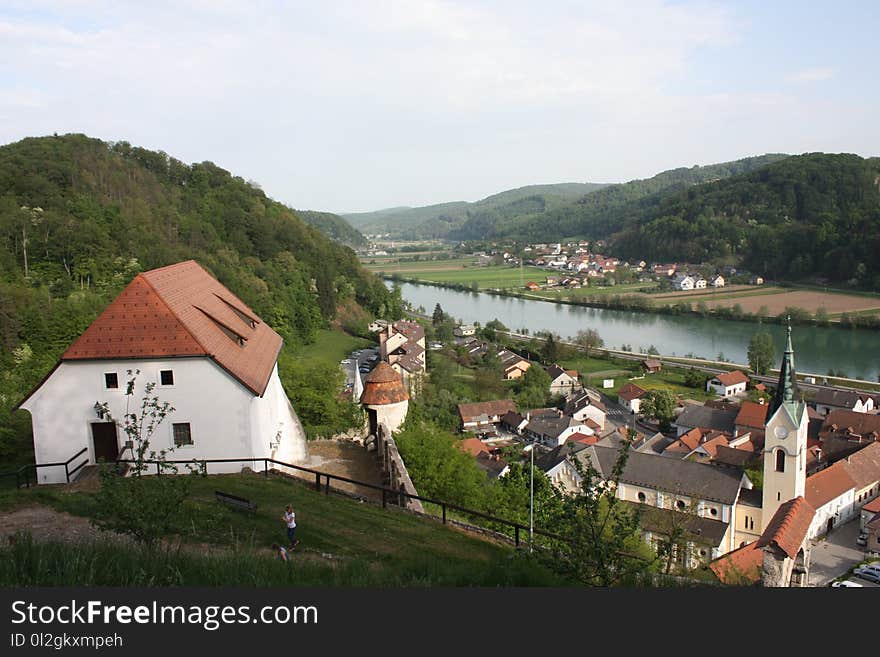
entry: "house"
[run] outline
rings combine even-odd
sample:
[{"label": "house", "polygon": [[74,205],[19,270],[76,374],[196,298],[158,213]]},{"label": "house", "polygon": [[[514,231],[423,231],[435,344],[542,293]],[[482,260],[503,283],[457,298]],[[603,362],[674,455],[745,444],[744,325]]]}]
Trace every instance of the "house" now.
[{"label": "house", "polygon": [[490,453],[480,453],[476,458],[476,463],[487,475],[490,480],[496,479],[504,476],[509,472],[510,468],[508,462],[499,455]]},{"label": "house", "polygon": [[839,462],[853,481],[855,485],[853,501],[855,508],[859,509],[869,502],[876,499],[880,493],[880,443],[874,442],[854,453],[849,455]]},{"label": "house", "polygon": [[476,332],[476,328],[472,325],[468,324],[463,324],[458,326],[453,329],[453,333],[455,337],[467,337],[474,336]]},{"label": "house", "polygon": [[877,406],[877,401],[873,395],[851,391],[846,391],[823,387],[817,390],[811,402],[817,412],[825,417],[833,410],[844,410],[859,413],[871,413]]},{"label": "house", "polygon": [[706,391],[711,392],[713,391],[720,396],[724,397],[741,394],[745,393],[750,378],[743,372],[738,370],[717,375],[706,382]]},{"label": "house", "polygon": [[458,411],[463,431],[484,431],[496,427],[501,423],[502,417],[509,412],[516,412],[516,405],[511,399],[493,401],[459,404]]},{"label": "house", "polygon": [[[251,459],[273,458],[288,463],[307,458],[304,432],[278,377],[277,360],[283,340],[240,299],[193,260],[138,274],[61,356],[51,373],[18,405],[31,414],[36,464],[63,463],[85,448],[89,464],[131,457],[131,446],[115,421],[140,407],[147,383],[156,386],[152,393],[175,408],[151,439],[154,450],[170,449],[172,459],[243,459],[239,461],[211,465],[211,472],[238,472],[244,467],[260,467],[260,462]],[[66,482],[65,467],[37,468],[38,484]],[[134,380],[134,396],[126,395],[130,375]]]},{"label": "house", "polygon": [[527,370],[531,367],[531,363],[517,354],[506,349],[502,349],[497,355],[501,363],[504,373],[503,375],[505,380],[514,380],[523,376]]},{"label": "house", "polygon": [[583,388],[578,379],[578,372],[575,370],[563,370],[559,365],[555,364],[547,368],[547,372],[551,379],[550,388],[551,394],[561,395],[566,395]]},{"label": "house", "polygon": [[648,373],[657,373],[661,371],[662,365],[662,361],[655,359],[644,359],[641,364],[644,369]]},{"label": "house", "polygon": [[805,498],[815,510],[815,515],[809,533],[810,538],[818,537],[830,531],[836,526],[845,523],[854,516],[854,496],[856,484],[845,468],[843,462],[839,462],[806,478],[806,487]]},{"label": "house", "polygon": [[553,415],[548,414],[532,418],[523,429],[523,435],[546,446],[557,447],[565,443],[568,438],[575,433],[581,433],[588,436],[594,434],[593,430],[582,423],[558,412]]},{"label": "house", "polygon": [[694,279],[694,289],[705,289],[707,286],[707,281],[701,276],[695,276]]},{"label": "house", "polygon": [[512,433],[520,434],[528,422],[526,418],[514,411],[510,411],[505,413],[501,420],[501,428]]},{"label": "house", "polygon": [[[668,458],[654,454],[635,451],[629,454],[615,494],[619,499],[642,506],[647,515],[642,515],[642,529],[645,540],[650,544],[659,545],[677,521],[683,523],[685,548],[681,558],[683,566],[692,567],[731,551],[736,547],[734,540],[735,533],[732,524],[741,490],[752,489],[752,484],[742,472],[684,460]],[[577,458],[585,466],[589,461],[602,479],[610,478],[619,454],[618,449],[604,446],[600,443],[579,449],[572,447],[568,459]],[[562,490],[574,490],[582,484],[575,467],[569,465],[569,473],[557,475],[560,482],[572,482]],[[556,465],[560,470],[566,466]]]},{"label": "house", "polygon": [[580,422],[586,422],[588,419],[594,422],[600,431],[604,429],[607,411],[604,405],[587,392],[584,391],[579,393],[575,393],[567,402],[563,411],[565,415],[569,416]]},{"label": "house", "polygon": [[716,274],[709,279],[709,285],[716,288],[723,287],[725,286],[725,281],[724,277],[720,274]]},{"label": "house", "polygon": [[864,526],[867,534],[865,550],[873,556],[880,555],[880,512]]},{"label": "house", "polygon": [[410,396],[420,394],[426,372],[425,352],[426,346],[424,328],[416,322],[400,320],[386,326],[379,334],[381,359],[389,364],[402,378]]},{"label": "house", "polygon": [[860,511],[860,529],[864,530],[868,522],[876,518],[880,512],[880,498],[875,498],[863,506]]},{"label": "house", "polygon": [[525,287],[529,290],[534,291],[540,290],[540,285],[534,282],[530,281],[531,282],[526,283]]},{"label": "house", "polygon": [[819,433],[820,444],[824,456],[831,461],[857,451],[866,443],[874,442],[880,439],[880,415],[876,415],[843,410],[833,410],[825,418]]},{"label": "house", "polygon": [[392,433],[398,430],[405,420],[408,410],[408,404],[409,396],[403,378],[394,368],[384,361],[380,361],[365,379],[363,392],[359,401],[367,413],[368,427],[368,434],[378,435],[379,425],[385,425]]},{"label": "house", "polygon": [[647,391],[636,385],[631,383],[627,383],[618,391],[618,403],[634,414],[639,413],[641,400],[647,395]]},{"label": "house", "polygon": [[703,406],[687,405],[674,422],[677,429],[677,436],[679,437],[695,428],[711,429],[733,435],[735,431],[734,423],[737,413],[736,411],[729,411]]},{"label": "house", "polygon": [[763,285],[765,281],[764,277],[759,275],[755,275],[750,278],[750,284],[753,285]]},{"label": "house", "polygon": [[388,326],[389,322],[386,320],[380,319],[376,319],[368,325],[368,330],[371,332],[376,333],[384,329]]},{"label": "house", "polygon": [[763,435],[767,415],[768,405],[744,400],[741,404],[734,421],[735,431],[735,436],[744,433],[752,433],[759,432]]},{"label": "house", "polygon": [[684,273],[680,273],[673,276],[672,283],[674,289],[685,291],[686,290],[694,290],[696,281],[693,276]]},{"label": "house", "polygon": [[492,452],[487,445],[481,440],[477,438],[466,438],[455,444],[456,448],[476,458],[481,454],[489,454]]}]

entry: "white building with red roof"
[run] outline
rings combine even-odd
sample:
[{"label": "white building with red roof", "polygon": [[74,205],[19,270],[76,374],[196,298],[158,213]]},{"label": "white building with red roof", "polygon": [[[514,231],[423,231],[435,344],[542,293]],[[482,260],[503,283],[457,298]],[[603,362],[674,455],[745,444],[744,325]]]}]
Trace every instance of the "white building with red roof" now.
[{"label": "white building with red roof", "polygon": [[[48,375],[19,406],[31,413],[36,464],[62,463],[85,448],[89,464],[131,457],[123,430],[100,410],[105,403],[111,417],[121,420],[127,413],[138,413],[147,383],[155,384],[153,394],[174,408],[151,438],[151,450],[171,449],[170,460],[239,458],[243,461],[209,465],[209,472],[238,472],[244,467],[262,469],[263,463],[249,459],[271,458],[288,463],[307,458],[304,431],[278,377],[277,361],[283,339],[235,295],[192,260],[139,274],[71,345]],[[38,483],[58,483],[67,480],[64,467],[38,467]],[[130,378],[135,380],[133,395],[125,394]]]},{"label": "white building with red roof", "polygon": [[706,391],[709,392],[713,391],[720,396],[724,397],[741,394],[745,393],[749,378],[743,371],[735,370],[731,372],[720,374],[708,380],[706,386]]}]

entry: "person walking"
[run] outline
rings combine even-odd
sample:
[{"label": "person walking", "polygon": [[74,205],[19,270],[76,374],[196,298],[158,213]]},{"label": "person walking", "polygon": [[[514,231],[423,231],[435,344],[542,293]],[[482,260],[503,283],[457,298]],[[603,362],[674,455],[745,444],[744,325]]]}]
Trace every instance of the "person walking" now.
[{"label": "person walking", "polygon": [[296,522],[296,516],[291,504],[287,504],[283,519],[286,525],[289,544],[289,548],[293,549],[299,541],[295,538]]}]

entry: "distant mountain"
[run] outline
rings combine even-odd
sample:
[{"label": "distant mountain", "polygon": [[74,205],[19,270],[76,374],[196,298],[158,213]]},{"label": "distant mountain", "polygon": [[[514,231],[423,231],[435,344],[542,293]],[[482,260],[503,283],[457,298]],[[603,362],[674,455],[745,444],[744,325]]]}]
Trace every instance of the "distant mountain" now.
[{"label": "distant mountain", "polygon": [[792,280],[818,277],[880,291],[880,170],[880,158],[864,159],[856,155],[815,153],[789,157],[752,171],[647,200],[639,209],[633,206],[611,241],[614,254],[651,260],[700,262],[727,259],[742,263],[746,268],[774,278]]},{"label": "distant mountain", "polygon": [[533,215],[561,205],[572,199],[581,197],[606,186],[593,183],[561,183],[559,184],[533,185],[502,192],[473,203],[460,201],[413,208],[407,207],[398,207],[372,212],[341,215],[364,234],[388,234],[398,239],[425,239],[444,238],[470,221],[486,224],[508,220],[525,215]]},{"label": "distant mountain", "polygon": [[327,212],[296,210],[296,214],[306,223],[314,227],[333,240],[352,247],[358,247],[367,246],[368,242],[364,236],[354,228],[341,216]]},{"label": "distant mountain", "polygon": [[475,216],[450,233],[448,238],[461,240],[474,239],[516,238],[535,241],[561,240],[568,238],[605,238],[627,226],[641,211],[663,197],[694,186],[754,170],[787,157],[781,154],[770,154],[724,163],[665,171],[651,178],[607,186],[564,203],[536,211],[504,216]]}]

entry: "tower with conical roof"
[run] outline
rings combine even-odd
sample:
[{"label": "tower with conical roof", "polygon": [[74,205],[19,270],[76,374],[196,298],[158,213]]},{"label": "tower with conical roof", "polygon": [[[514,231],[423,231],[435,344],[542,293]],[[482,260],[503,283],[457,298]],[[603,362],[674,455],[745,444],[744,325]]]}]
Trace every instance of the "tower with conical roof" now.
[{"label": "tower with conical roof", "polygon": [[768,408],[765,435],[763,474],[762,530],[769,523],[780,506],[793,498],[804,495],[806,476],[806,461],[808,418],[806,406],[798,397],[797,385],[790,323],[787,330],[787,340],[776,390]]},{"label": "tower with conical roof", "polygon": [[370,434],[377,435],[379,424],[385,424],[391,432],[396,431],[403,423],[407,414],[409,397],[401,375],[394,370],[388,363],[381,361],[367,377],[364,383],[364,390],[360,400],[368,415]]}]

